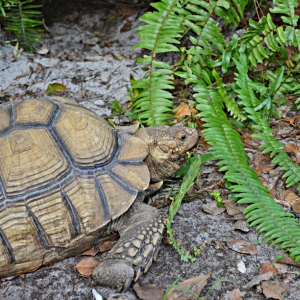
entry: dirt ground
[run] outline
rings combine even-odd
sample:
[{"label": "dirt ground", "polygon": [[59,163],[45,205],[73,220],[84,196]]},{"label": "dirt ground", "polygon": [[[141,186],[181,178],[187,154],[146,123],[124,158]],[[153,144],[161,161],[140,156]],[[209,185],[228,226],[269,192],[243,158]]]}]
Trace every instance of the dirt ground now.
[{"label": "dirt ground", "polygon": [[[0,96],[6,99],[19,99],[31,96],[43,97],[49,83],[58,82],[63,83],[68,89],[65,95],[101,115],[111,116],[111,104],[114,99],[124,104],[128,93],[126,87],[129,83],[129,76],[142,77],[144,73],[141,66],[135,64],[134,60],[140,54],[139,50],[131,51],[130,47],[138,42],[134,29],[142,23],[137,18],[143,13],[143,9],[130,6],[106,7],[88,3],[83,6],[82,2],[76,6],[74,1],[64,3],[64,8],[60,8],[60,1],[52,1],[46,8],[46,22],[53,36],[45,33],[46,54],[36,54],[23,53],[20,58],[14,58],[12,46],[0,44]],[[172,228],[177,232],[176,239],[182,241],[182,245],[191,252],[195,246],[202,249],[202,253],[197,257],[195,262],[183,263],[173,247],[164,242],[157,260],[146,274],[139,278],[139,285],[152,284],[164,291],[177,279],[185,280],[196,276],[210,274],[207,285],[200,295],[205,295],[211,285],[221,279],[231,280],[216,285],[209,294],[207,299],[266,299],[262,291],[262,285],[258,283],[246,289],[246,285],[256,276],[261,275],[261,264],[274,264],[275,257],[281,253],[279,249],[270,247],[263,242],[262,236],[256,233],[255,229],[248,229],[244,223],[242,230],[234,229],[239,217],[228,215],[228,209],[215,216],[203,211],[214,202],[208,192],[204,192],[183,203],[180,212],[175,219]],[[126,293],[118,294],[112,290],[98,286],[91,279],[80,276],[74,267],[83,257],[73,257],[21,277],[5,279],[0,282],[0,299],[5,300],[57,300],[61,299],[76,300],[93,300],[92,288],[105,298],[134,300],[139,298],[132,287]],[[275,265],[277,271],[266,283],[280,285],[283,296],[275,299],[298,300],[300,295],[299,267],[284,265]],[[201,176],[202,188],[214,185],[218,186],[222,177],[218,172],[214,161],[205,165]],[[256,248],[257,254],[244,254],[228,248],[229,239],[244,240]],[[238,288],[246,294],[230,298],[226,293]],[[0,41],[4,39],[4,33],[0,30]],[[171,299],[193,299],[187,297]],[[250,152],[255,157],[256,151]],[[252,247],[246,245],[247,250]],[[162,208],[167,212],[167,207]],[[101,254],[96,257],[101,259]]]}]

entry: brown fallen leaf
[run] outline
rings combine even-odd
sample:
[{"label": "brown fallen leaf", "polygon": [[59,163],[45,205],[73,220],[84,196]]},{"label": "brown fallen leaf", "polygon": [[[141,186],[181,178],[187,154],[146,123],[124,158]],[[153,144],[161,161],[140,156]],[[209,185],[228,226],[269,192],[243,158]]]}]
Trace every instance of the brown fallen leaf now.
[{"label": "brown fallen leaf", "polygon": [[44,68],[42,64],[40,63],[38,63],[36,67],[36,73],[39,73],[44,70]]},{"label": "brown fallen leaf", "polygon": [[291,188],[290,188],[285,191],[286,192],[281,195],[283,195],[285,200],[289,203],[291,204],[293,202],[298,199],[299,199],[299,196],[295,193],[294,192]]},{"label": "brown fallen leaf", "polygon": [[287,189],[284,194],[279,194],[285,197],[284,198],[292,207],[295,212],[300,213],[300,200],[299,196],[295,193],[294,193],[292,189]]},{"label": "brown fallen leaf", "polygon": [[[185,288],[190,290],[197,295],[201,295],[200,294],[203,289],[207,284],[207,280],[210,276],[210,273],[206,274],[208,275],[204,275],[191,278],[184,281],[179,284],[181,286],[185,287]],[[169,292],[167,296],[167,300],[197,300],[197,298],[193,296],[189,293],[179,288],[175,287],[169,291]]]},{"label": "brown fallen leaf", "polygon": [[263,295],[264,293],[265,297],[269,299],[269,298],[282,300],[283,298],[283,294],[285,294],[286,295],[289,291],[289,285],[282,282],[280,282],[276,280],[272,281],[263,281],[261,284],[263,291]]},{"label": "brown fallen leaf", "polygon": [[196,115],[198,112],[197,110],[187,103],[182,103],[182,104],[177,107],[178,108],[173,109],[173,111],[175,114],[176,119],[180,119],[181,117],[186,116]]},{"label": "brown fallen leaf", "polygon": [[260,268],[262,275],[263,273],[272,272],[273,275],[276,275],[278,273],[276,268],[271,264],[267,264],[268,263],[264,264],[260,264]]},{"label": "brown fallen leaf", "polygon": [[298,163],[299,163],[300,156],[299,149],[294,143],[287,143],[284,149],[287,152],[293,153],[295,156],[297,161],[295,162]]},{"label": "brown fallen leaf", "polygon": [[160,300],[162,299],[164,295],[164,291],[155,286],[151,284],[146,284],[142,286],[141,286],[138,282],[134,284],[133,288],[137,295],[138,295],[139,299],[146,300]]},{"label": "brown fallen leaf", "polygon": [[253,255],[257,254],[257,248],[253,245],[243,240],[229,239],[226,243],[229,248],[237,252],[247,254]]},{"label": "brown fallen leaf", "polygon": [[259,181],[268,189],[270,189],[269,183],[264,177],[260,176],[259,177]]},{"label": "brown fallen leaf", "polygon": [[255,157],[254,162],[253,160],[254,166],[254,170],[259,176],[262,172],[265,173],[275,168],[275,164],[272,163],[270,156],[262,154],[263,153],[258,153]]},{"label": "brown fallen leaf", "polygon": [[275,267],[279,274],[286,274],[288,271],[288,266],[286,264],[278,263],[274,263],[274,267]]},{"label": "brown fallen leaf", "polygon": [[268,280],[273,276],[271,271],[260,275],[254,276],[252,280],[242,287],[245,289],[249,289],[253,287],[255,285],[261,284],[260,283],[261,281]]},{"label": "brown fallen leaf", "polygon": [[101,253],[104,252],[105,252],[113,248],[113,247],[116,242],[116,239],[115,241],[111,240],[113,241],[106,241],[101,244],[99,248],[99,249]]},{"label": "brown fallen leaf", "polygon": [[234,225],[234,229],[237,230],[241,230],[243,232],[249,232],[248,223],[246,221],[242,220],[238,220]]},{"label": "brown fallen leaf", "polygon": [[227,291],[225,295],[222,300],[241,300],[244,298],[242,297],[246,295],[246,292],[242,292],[238,289],[240,288],[237,288],[232,291]]},{"label": "brown fallen leaf", "polygon": [[300,267],[300,263],[297,263],[296,261],[289,257],[285,257],[276,261],[278,262],[276,263],[286,264],[295,266]]},{"label": "brown fallen leaf", "polygon": [[297,126],[300,118],[300,116],[298,115],[290,119],[290,123],[291,125],[295,125],[295,122]]},{"label": "brown fallen leaf", "polygon": [[212,201],[206,204],[202,205],[202,210],[209,214],[214,216],[219,214],[223,212],[226,209],[223,207],[219,208],[218,206],[217,208],[217,203],[216,201]]},{"label": "brown fallen leaf", "polygon": [[113,248],[114,245],[117,241],[119,239],[119,235],[116,233],[115,233],[111,235],[101,239],[97,245],[96,247],[99,247],[99,249],[101,253],[109,250]]},{"label": "brown fallen leaf", "polygon": [[239,219],[244,220],[245,218],[244,213],[243,215],[243,210],[241,206],[237,206],[236,204],[229,200],[226,200],[224,204],[224,206],[228,215],[233,216],[234,216],[235,219]]},{"label": "brown fallen leaf", "polygon": [[93,271],[97,266],[100,262],[96,259],[92,258],[84,258],[75,266],[76,270],[83,276],[87,277],[91,276]]}]

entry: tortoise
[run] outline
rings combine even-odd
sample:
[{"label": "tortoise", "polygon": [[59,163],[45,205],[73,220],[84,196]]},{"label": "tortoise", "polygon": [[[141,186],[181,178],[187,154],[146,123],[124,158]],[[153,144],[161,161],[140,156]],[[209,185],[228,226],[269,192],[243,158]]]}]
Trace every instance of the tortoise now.
[{"label": "tortoise", "polygon": [[99,266],[94,270],[93,277],[97,283],[114,288],[118,291],[126,291],[132,282],[149,269],[159,250],[165,223],[164,216],[159,210],[142,202],[143,191],[148,187],[150,178],[154,183],[174,174],[185,160],[186,152],[196,145],[198,138],[196,130],[182,126],[160,126],[141,129],[136,132],[117,130],[108,124],[106,120],[71,100],[59,97],[49,97],[42,99],[29,99],[0,105],[0,277],[13,276],[33,271],[40,267],[80,253],[92,247],[99,239],[115,232],[119,233],[120,238]]}]

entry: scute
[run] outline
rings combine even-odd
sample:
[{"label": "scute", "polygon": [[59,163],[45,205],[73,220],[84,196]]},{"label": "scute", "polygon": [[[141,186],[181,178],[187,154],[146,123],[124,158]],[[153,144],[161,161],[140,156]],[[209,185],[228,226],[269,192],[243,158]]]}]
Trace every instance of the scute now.
[{"label": "scute", "polygon": [[67,150],[75,164],[82,167],[94,167],[97,165],[103,165],[108,163],[112,158],[113,151],[116,151],[117,141],[112,127],[105,126],[96,119],[91,117],[76,109],[70,108],[68,109],[63,109],[57,121],[53,127],[56,133],[59,137],[63,147]]},{"label": "scute", "polygon": [[[0,255],[2,259],[6,260],[7,264],[10,260],[17,261],[25,261],[28,259],[28,255],[32,255],[34,252],[38,257],[38,254],[43,255],[42,251],[37,251],[42,248],[40,243],[37,237],[37,230],[32,219],[23,203],[18,202],[16,203],[10,203],[0,208],[0,225],[2,238],[4,237],[9,242],[10,246],[15,252],[10,254],[4,246],[2,241],[0,249],[2,249],[2,254]],[[0,262],[1,265],[1,259]]]},{"label": "scute", "polygon": [[81,228],[82,232],[88,235],[93,234],[103,227],[111,220],[109,215],[105,213],[100,196],[96,188],[95,179],[94,175],[83,174],[76,172],[77,173],[62,185],[63,190],[69,198],[77,212],[79,217],[81,221]]},{"label": "scute", "polygon": [[[40,239],[44,238],[48,245],[54,247],[66,247],[70,242],[73,238],[77,236],[75,226],[70,226],[73,222],[71,213],[62,195],[62,191],[58,187],[55,189],[51,189],[49,192],[30,198],[26,201],[32,212],[35,216],[43,229],[43,232],[40,232]],[[80,224],[78,224],[79,230],[80,232]]]},{"label": "scute", "polygon": [[[119,183],[113,178],[112,178],[110,174],[102,172],[97,172],[97,178],[101,187],[102,191],[102,196],[103,206],[106,206],[107,211],[113,221],[115,219],[124,213],[133,202],[136,197],[138,191],[127,189]],[[123,197],[119,197],[120,194]]]},{"label": "scute", "polygon": [[48,129],[44,128],[22,130],[17,129],[10,132],[5,136],[0,137],[0,177],[2,180],[7,197],[15,197],[24,194],[37,188],[41,188],[58,181],[70,171],[70,166],[63,154],[56,144]]},{"label": "scute", "polygon": [[52,103],[48,101],[36,99],[29,99],[18,103],[15,109],[16,111],[15,121],[16,125],[25,125],[29,124],[34,125],[34,124],[41,125],[45,125],[49,124],[53,117],[56,110],[57,110],[57,106]]}]

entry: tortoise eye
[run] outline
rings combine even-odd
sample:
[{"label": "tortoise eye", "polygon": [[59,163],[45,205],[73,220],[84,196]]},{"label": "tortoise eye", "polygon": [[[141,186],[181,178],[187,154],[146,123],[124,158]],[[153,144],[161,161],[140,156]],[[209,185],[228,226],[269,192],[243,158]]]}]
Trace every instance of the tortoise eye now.
[{"label": "tortoise eye", "polygon": [[183,135],[179,138],[183,141],[186,140],[186,135]]}]

